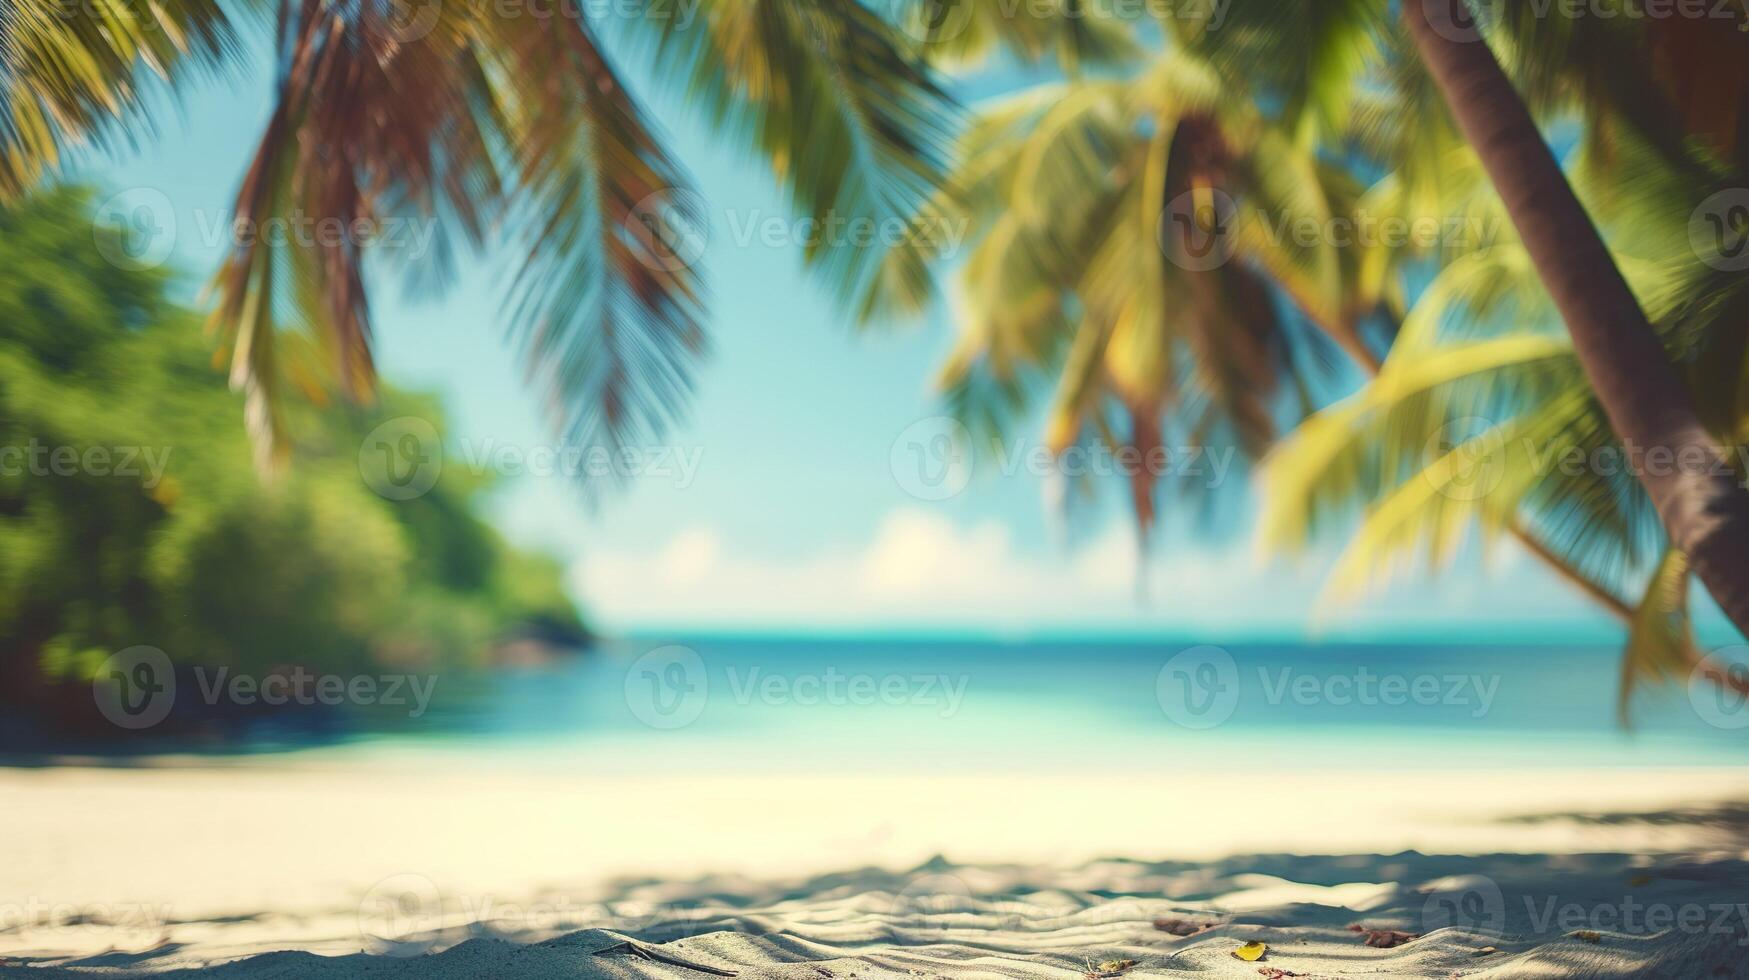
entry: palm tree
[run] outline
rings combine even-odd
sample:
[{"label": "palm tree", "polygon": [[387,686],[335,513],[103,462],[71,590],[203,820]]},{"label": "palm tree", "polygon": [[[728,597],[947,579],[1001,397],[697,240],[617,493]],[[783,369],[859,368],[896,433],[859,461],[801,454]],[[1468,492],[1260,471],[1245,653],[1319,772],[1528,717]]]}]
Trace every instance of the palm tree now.
[{"label": "palm tree", "polygon": [[[1449,561],[1474,526],[1487,539],[1521,531],[1527,547],[1628,627],[1620,701],[1624,718],[1634,684],[1645,679],[1687,677],[1701,664],[1688,623],[1685,555],[1670,546],[1649,498],[1631,470],[1611,462],[1618,443],[1522,242],[1509,234],[1487,247],[1463,254],[1440,270],[1411,310],[1383,371],[1356,394],[1325,408],[1289,435],[1264,465],[1263,545],[1275,550],[1299,551],[1331,520],[1360,515],[1360,524],[1330,575],[1329,598],[1353,597],[1400,565],[1422,558],[1436,568]],[[1749,312],[1749,293],[1741,280],[1694,260],[1686,217],[1708,189],[1673,171],[1644,142],[1620,141],[1608,148],[1581,154],[1573,179],[1602,218],[1636,294],[1686,361],[1716,360],[1720,368],[1696,376],[1695,392],[1714,418],[1740,417],[1742,346],[1726,326]],[[1737,686],[1730,676],[1708,671],[1704,676]]]},{"label": "palm tree", "polygon": [[[962,339],[940,375],[951,405],[979,431],[1001,431],[1047,387],[1054,386],[1045,441],[1056,452],[1085,439],[1144,455],[1171,439],[1198,444],[1229,437],[1250,456],[1262,455],[1282,427],[1315,405],[1331,346],[1375,370],[1378,363],[1362,328],[1398,301],[1385,277],[1367,277],[1360,254],[1322,238],[1306,241],[1283,229],[1303,221],[1321,226],[1355,208],[1360,188],[1350,174],[1277,128],[1249,99],[1237,98],[1209,63],[1188,53],[1170,51],[1151,60],[1129,78],[1079,77],[1031,89],[989,108],[967,129],[958,148],[958,162],[918,224],[961,228],[967,252],[955,295]],[[936,296],[929,269],[958,258],[921,236],[887,255],[861,310],[866,319],[921,312]],[[1143,534],[1153,520],[1157,474],[1136,473],[1129,489]],[[1290,297],[1296,313],[1286,316],[1274,295]]]},{"label": "palm tree", "polygon": [[[1123,100],[1184,105],[1211,120],[1230,156],[1255,156],[1259,140],[1233,138],[1235,78],[1257,79],[1275,105],[1267,126],[1293,146],[1317,145],[1386,175],[1364,194],[1365,206],[1388,214],[1463,216],[1466,226],[1505,226],[1507,218],[1479,160],[1444,112],[1443,95],[1378,5],[1364,1],[1338,4],[1243,4],[1222,32],[1183,37],[1169,62],[1223,67],[1227,107],[1219,113],[1188,102],[1155,71],[1130,91],[1108,82],[1081,84],[994,109],[962,151],[968,163],[948,181],[961,200],[938,206],[972,212],[990,232],[964,268],[965,340],[944,374],[952,400],[971,415],[995,416],[987,406],[1018,403],[1037,375],[1061,377],[1050,442],[1062,447],[1111,387],[1132,418],[1131,433],[1149,433],[1134,405],[1190,415],[1169,397],[1139,398],[1138,386],[1109,383],[1135,373],[1130,349],[1105,347],[1087,270],[1112,261],[1073,236],[1085,234],[1081,216],[1130,215],[1128,205],[1100,208],[1091,203],[1154,179],[1145,165],[1125,163],[1121,151],[1152,124],[1181,136],[1183,119],[1112,108]],[[1375,506],[1339,570],[1350,587],[1385,561],[1424,543],[1435,561],[1450,554],[1460,528],[1479,518],[1484,531],[1506,535],[1629,626],[1622,705],[1636,680],[1696,664],[1686,627],[1684,555],[1662,545],[1654,513],[1634,479],[1553,481],[1528,459],[1500,460],[1518,482],[1507,491],[1471,499],[1459,491],[1477,447],[1506,437],[1499,426],[1465,434],[1427,466],[1424,437],[1404,443],[1404,434],[1438,432],[1456,405],[1537,416],[1544,461],[1566,450],[1589,453],[1616,440],[1565,343],[1555,336],[1503,336],[1460,348],[1432,343],[1445,309],[1514,305],[1519,316],[1540,316],[1543,295],[1522,245],[1508,233],[1485,254],[1453,255],[1414,312],[1383,374],[1360,394],[1307,422],[1268,469],[1273,487],[1266,539],[1295,546],[1309,536],[1319,496],[1352,503],[1358,486],[1372,485]],[[1521,51],[1576,46],[1586,57],[1524,58],[1526,86],[1550,113],[1590,112],[1591,169],[1620,178],[1633,140],[1640,169],[1657,171],[1681,193],[1650,192],[1640,180],[1619,197],[1688,214],[1694,202],[1674,203],[1712,179],[1706,161],[1690,159],[1687,129],[1671,126],[1659,84],[1633,73],[1619,32],[1549,39],[1531,25],[1511,35]],[[1343,250],[1340,296],[1375,304],[1414,256],[1377,248]],[[1302,315],[1326,328],[1365,373],[1380,376],[1378,361],[1328,326],[1280,250],[1250,249],[1243,258],[1296,301]],[[1684,329],[1713,339],[1729,293],[1719,282],[1663,282],[1653,294],[1686,312]],[[1191,289],[1142,251],[1116,250],[1138,265],[1113,295],[1133,303],[1166,287],[1185,308],[1221,292]],[[911,250],[889,258],[889,282],[902,285],[877,312],[921,307],[924,260]],[[1222,354],[1250,337],[1232,321],[1203,318],[1219,343],[1192,348],[1217,380]],[[1040,148],[1018,182],[996,134],[1064,149],[1054,163]],[[1278,158],[1221,167],[1222,175],[1282,172]],[[1694,270],[1685,239],[1660,257],[1662,266]],[[1149,341],[1167,347],[1187,335],[1165,316]],[[1642,554],[1664,548],[1657,574],[1637,584]],[[1615,71],[1586,73],[1570,67],[1613,63]],[[1105,123],[1086,137],[1082,115]],[[1684,114],[1718,124],[1717,112]],[[1563,71],[1534,70],[1546,62],[1569,66]],[[1113,239],[1098,228],[1088,243]],[[1138,515],[1152,514],[1139,496]]]},{"label": "palm tree", "polygon": [[1749,635],[1749,493],[1739,483],[1731,461],[1708,430],[1666,351],[1531,117],[1530,112],[1485,43],[1463,33],[1472,20],[1461,0],[1404,4],[1403,15],[1416,46],[1459,125],[1504,200],[1530,258],[1571,334],[1577,356],[1619,439],[1646,447],[1661,447],[1678,458],[1696,460],[1679,467],[1641,467],[1638,474],[1656,506],[1671,539],[1738,629]]},{"label": "palm tree", "polygon": [[[683,173],[607,54],[582,4],[563,3],[542,14],[499,12],[493,4],[407,4],[397,0],[278,0],[272,5],[273,108],[235,202],[238,226],[263,228],[278,220],[347,229],[407,218],[439,228],[436,254],[404,269],[419,286],[442,285],[462,257],[507,245],[519,256],[509,275],[507,327],[560,434],[575,444],[618,444],[655,437],[684,401],[693,362],[703,350],[704,280],[673,240],[704,219]],[[815,218],[907,216],[936,181],[952,108],[907,38],[854,0],[708,0],[687,19],[665,0],[648,0],[626,30],[629,44],[658,51],[665,79],[682,84],[769,165],[800,211]],[[0,192],[18,194],[57,162],[66,141],[131,135],[142,120],[141,75],[150,70],[178,79],[190,64],[250,70],[236,37],[251,8],[196,1],[114,0],[89,5],[27,0],[0,12],[0,49],[8,99],[0,134]],[[286,335],[314,338],[342,392],[363,399],[373,388],[369,250],[350,236],[239,236],[214,280],[214,318],[264,466],[283,458],[289,445],[278,410]],[[868,272],[863,250],[813,244],[805,258],[834,284],[855,284]]]}]

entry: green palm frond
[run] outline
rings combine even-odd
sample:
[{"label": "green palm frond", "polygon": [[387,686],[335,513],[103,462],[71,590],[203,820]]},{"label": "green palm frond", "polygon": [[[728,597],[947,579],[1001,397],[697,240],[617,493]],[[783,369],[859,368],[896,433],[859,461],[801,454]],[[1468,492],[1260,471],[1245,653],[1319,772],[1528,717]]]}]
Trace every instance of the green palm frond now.
[{"label": "green palm frond", "polygon": [[680,78],[720,127],[754,145],[789,192],[794,207],[823,231],[806,242],[804,256],[849,309],[865,294],[867,281],[879,273],[880,251],[845,228],[899,229],[907,236],[932,234],[938,229],[911,223],[941,181],[957,119],[956,108],[903,34],[856,0],[704,0],[691,24],[674,17],[652,16],[639,19],[659,30],[655,51],[664,76]]},{"label": "green palm frond", "polygon": [[1623,725],[1629,724],[1632,695],[1641,684],[1686,679],[1695,654],[1692,626],[1688,612],[1689,570],[1686,554],[1677,549],[1669,547],[1655,567],[1629,625],[1629,634],[1624,649],[1617,706],[1618,718]]},{"label": "green palm frond", "polygon": [[[1355,510],[1413,479],[1440,455],[1454,451],[1453,443],[1466,444],[1472,454],[1487,443],[1470,443],[1510,417],[1503,412],[1519,394],[1535,389],[1551,392],[1562,390],[1573,369],[1570,344],[1560,337],[1508,336],[1448,346],[1415,358],[1395,350],[1380,375],[1359,392],[1313,415],[1268,456],[1263,467],[1264,507],[1260,523],[1260,543],[1269,550],[1297,551],[1310,544],[1323,524],[1353,516]],[[1456,458],[1446,465],[1450,475],[1435,475],[1433,484],[1457,478]],[[1447,424],[1468,419],[1468,425],[1454,430]],[[1484,432],[1467,431],[1480,424]]]},{"label": "green palm frond", "polygon": [[69,150],[82,144],[102,146],[134,138],[151,120],[141,111],[154,82],[173,85],[198,72],[228,64],[239,51],[233,10],[215,0],[109,0],[97,3],[68,3],[61,0],[13,0],[0,6],[0,202],[20,195],[46,173],[60,166]]},{"label": "green palm frond", "polygon": [[522,72],[534,79],[577,79],[580,98],[567,82],[543,82],[514,94],[520,193],[513,200],[511,228],[519,229],[527,257],[513,288],[513,328],[566,441],[579,446],[614,446],[659,438],[689,393],[691,364],[704,349],[702,286],[687,244],[672,237],[700,227],[705,216],[693,212],[686,179],[580,20],[562,26],[504,23],[501,30],[518,32],[494,48],[512,53],[501,73]]}]

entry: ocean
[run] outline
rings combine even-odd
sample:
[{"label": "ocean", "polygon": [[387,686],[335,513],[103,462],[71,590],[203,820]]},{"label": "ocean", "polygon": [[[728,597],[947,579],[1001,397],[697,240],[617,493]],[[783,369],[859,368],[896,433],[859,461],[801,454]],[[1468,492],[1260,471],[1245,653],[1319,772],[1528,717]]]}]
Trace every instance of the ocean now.
[{"label": "ocean", "polygon": [[439,761],[462,755],[491,764],[615,772],[686,770],[868,772],[1065,770],[1140,774],[1256,768],[1514,768],[1732,765],[1749,761],[1749,702],[1701,683],[1646,687],[1633,700],[1630,727],[1617,721],[1620,650],[1598,645],[1413,644],[1204,644],[1136,641],[1015,643],[958,640],[696,636],[620,640],[546,666],[437,676],[428,708],[415,718],[379,705],[372,735],[318,751],[414,756]]}]

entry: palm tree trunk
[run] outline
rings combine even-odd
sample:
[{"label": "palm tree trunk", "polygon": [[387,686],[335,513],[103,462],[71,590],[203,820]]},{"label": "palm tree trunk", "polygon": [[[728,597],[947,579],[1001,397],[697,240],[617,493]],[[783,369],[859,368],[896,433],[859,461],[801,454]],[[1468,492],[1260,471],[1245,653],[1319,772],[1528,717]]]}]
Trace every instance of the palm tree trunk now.
[{"label": "palm tree trunk", "polygon": [[1657,508],[1672,542],[1689,554],[1695,572],[1739,630],[1749,636],[1749,492],[1739,485],[1728,461],[1700,421],[1690,395],[1519,96],[1484,42],[1452,29],[1470,22],[1463,0],[1405,0],[1402,13],[1417,49],[1459,126],[1483,164],[1570,333],[1578,357],[1617,437],[1631,450],[1656,452],[1671,465],[1636,465],[1637,474]]}]

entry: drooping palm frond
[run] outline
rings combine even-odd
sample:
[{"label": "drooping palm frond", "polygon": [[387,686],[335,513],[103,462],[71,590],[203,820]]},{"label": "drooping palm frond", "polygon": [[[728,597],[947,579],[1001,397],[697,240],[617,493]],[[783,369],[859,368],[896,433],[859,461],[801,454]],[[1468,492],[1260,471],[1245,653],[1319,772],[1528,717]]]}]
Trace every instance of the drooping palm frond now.
[{"label": "drooping palm frond", "polygon": [[230,353],[232,386],[245,393],[247,421],[265,466],[281,461],[289,450],[277,409],[274,335],[287,321],[322,338],[344,392],[362,398],[372,390],[371,325],[363,268],[366,243],[356,229],[389,225],[392,218],[446,224],[477,243],[506,186],[492,153],[508,140],[479,58],[478,27],[464,12],[444,11],[429,36],[408,42],[389,29],[387,5],[337,6],[323,0],[283,0],[278,17],[275,104],[237,197],[235,227],[252,232],[235,236],[231,252],[212,283],[217,302],[211,318]]},{"label": "drooping palm frond", "polygon": [[755,147],[787,190],[795,209],[812,221],[817,233],[804,243],[804,261],[816,270],[847,308],[853,307],[876,271],[880,250],[870,246],[869,234],[929,238],[940,230],[912,221],[941,180],[958,112],[908,37],[857,0],[703,0],[692,21],[657,14],[666,0],[649,0],[650,12],[638,22],[657,31],[655,54],[663,75],[684,84],[688,95],[700,101],[717,127]]},{"label": "drooping palm frond", "polygon": [[1689,571],[1686,554],[1670,547],[1664,553],[1648,580],[1645,590],[1629,624],[1629,635],[1624,648],[1617,704],[1618,719],[1624,726],[1629,723],[1632,695],[1641,684],[1686,679],[1695,656],[1692,624],[1688,613]]},{"label": "drooping palm frond", "polygon": [[519,232],[528,255],[513,289],[515,330],[565,439],[576,445],[593,446],[657,439],[686,400],[692,360],[704,349],[702,286],[685,243],[671,237],[702,226],[684,177],[580,21],[559,29],[526,21],[501,23],[501,41],[490,49],[508,54],[498,72],[530,72],[543,81],[531,91],[518,91],[509,108],[521,195],[514,200],[511,226]]},{"label": "drooping palm frond", "polygon": [[[507,242],[519,258],[508,279],[507,327],[556,426],[575,445],[616,447],[657,436],[685,401],[692,363],[704,348],[702,280],[687,235],[704,226],[699,202],[603,49],[584,6],[570,3],[552,17],[500,17],[489,4],[430,4],[410,26],[391,0],[280,0],[275,108],[237,202],[242,225],[300,221],[345,228],[414,221],[429,252],[363,247],[357,240],[240,240],[216,280],[216,322],[226,339],[236,385],[248,394],[248,418],[270,460],[285,451],[274,400],[273,331],[282,328],[312,330],[333,354],[343,389],[368,395],[372,374],[366,255],[380,257],[382,271],[405,271],[422,287],[442,286],[459,258]],[[932,78],[894,29],[858,3],[769,2],[708,4],[697,19],[655,16],[666,78],[677,78],[706,96],[727,128],[744,130],[821,232],[806,241],[803,257],[849,297],[869,270],[867,236],[883,234],[933,191],[951,108]]]},{"label": "drooping palm frond", "polygon": [[110,0],[70,3],[59,0],[11,0],[0,7],[0,202],[17,196],[62,163],[68,150],[82,144],[101,146],[133,137],[151,121],[142,111],[154,80],[171,86],[198,72],[222,66],[238,53],[235,17],[246,13],[212,0]]}]

